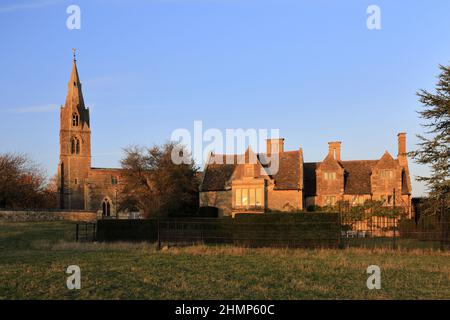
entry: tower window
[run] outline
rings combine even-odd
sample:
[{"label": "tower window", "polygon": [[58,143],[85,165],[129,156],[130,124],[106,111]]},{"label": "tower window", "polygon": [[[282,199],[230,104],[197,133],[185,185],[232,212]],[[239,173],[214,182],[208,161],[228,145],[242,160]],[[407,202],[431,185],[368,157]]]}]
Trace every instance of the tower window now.
[{"label": "tower window", "polygon": [[80,152],[80,140],[78,138],[74,137],[71,141],[71,154],[79,154]]},{"label": "tower window", "polygon": [[109,217],[111,214],[111,207],[110,203],[108,199],[104,199],[102,203],[102,215],[105,217]]},{"label": "tower window", "polygon": [[77,113],[74,113],[72,117],[72,126],[76,126],[75,127],[79,125],[79,117]]}]

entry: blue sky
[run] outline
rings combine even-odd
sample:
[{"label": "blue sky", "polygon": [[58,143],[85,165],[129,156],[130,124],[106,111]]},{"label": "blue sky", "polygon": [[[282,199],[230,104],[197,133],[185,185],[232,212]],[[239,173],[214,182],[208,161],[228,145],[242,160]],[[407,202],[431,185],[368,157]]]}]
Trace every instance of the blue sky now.
[{"label": "blue sky", "polygon": [[[417,1],[247,0],[97,0],[92,1],[24,0],[17,1],[1,0],[0,11],[0,152],[26,152],[45,167],[49,174],[55,174],[58,162],[59,106],[64,103],[71,68],[72,48],[77,47],[79,73],[82,80],[86,104],[91,108],[93,166],[117,167],[124,147],[133,144],[149,145],[165,142],[176,128],[193,129],[193,120],[202,120],[204,128],[279,128],[288,149],[303,148],[305,161],[320,161],[326,154],[328,141],[341,140],[343,159],[376,159],[387,150],[395,157],[397,153],[397,132],[408,132],[408,145],[411,150],[417,141],[415,134],[423,132],[416,111],[420,107],[415,94],[420,88],[433,89],[440,64],[450,64],[450,25],[448,0]],[[381,8],[382,30],[368,30],[366,9],[373,3]],[[68,30],[66,7],[76,3],[81,9],[81,30]],[[412,175],[426,174],[427,169],[410,162]],[[424,186],[413,182],[414,195],[423,194]]]}]

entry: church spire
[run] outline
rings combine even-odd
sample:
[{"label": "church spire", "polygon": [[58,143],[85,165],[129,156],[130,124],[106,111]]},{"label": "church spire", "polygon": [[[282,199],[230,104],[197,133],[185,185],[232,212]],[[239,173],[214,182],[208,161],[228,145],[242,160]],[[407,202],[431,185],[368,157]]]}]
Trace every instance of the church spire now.
[{"label": "church spire", "polygon": [[73,49],[73,58],[72,69],[70,79],[68,85],[68,91],[66,99],[65,108],[69,111],[78,113],[82,124],[86,123],[89,127],[89,120],[88,111],[85,107],[84,100],[82,92],[82,85],[79,76],[77,68],[76,49]]},{"label": "church spire", "polygon": [[79,79],[79,76],[77,68],[76,51],[75,47],[73,50],[73,62],[71,76],[69,83],[69,91],[72,86],[79,89],[81,95],[81,83]]}]

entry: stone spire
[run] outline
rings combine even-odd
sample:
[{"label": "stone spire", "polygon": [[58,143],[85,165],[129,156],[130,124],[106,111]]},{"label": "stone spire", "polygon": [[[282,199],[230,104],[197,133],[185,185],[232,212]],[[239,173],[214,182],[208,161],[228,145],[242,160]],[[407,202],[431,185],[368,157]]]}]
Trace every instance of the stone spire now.
[{"label": "stone spire", "polygon": [[77,50],[73,49],[73,61],[71,74],[70,79],[68,85],[68,91],[65,104],[65,109],[69,112],[77,112],[80,117],[80,121],[82,126],[86,124],[89,126],[89,116],[88,109],[86,109],[82,92],[82,84],[81,84],[77,68],[76,51]]}]

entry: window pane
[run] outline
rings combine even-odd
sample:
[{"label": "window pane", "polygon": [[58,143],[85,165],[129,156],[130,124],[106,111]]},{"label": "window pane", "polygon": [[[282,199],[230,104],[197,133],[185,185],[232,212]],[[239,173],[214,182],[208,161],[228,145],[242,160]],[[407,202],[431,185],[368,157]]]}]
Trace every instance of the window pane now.
[{"label": "window pane", "polygon": [[263,200],[263,189],[256,189],[256,205],[258,206],[262,206]]},{"label": "window pane", "polygon": [[242,189],[242,204],[243,206],[247,206],[248,204],[248,189]]},{"label": "window pane", "polygon": [[251,206],[255,206],[255,200],[256,196],[255,193],[255,189],[250,189],[249,192],[250,192],[249,199],[249,205]]},{"label": "window pane", "polygon": [[236,206],[241,206],[242,204],[242,200],[241,202],[242,196],[242,189],[236,189],[236,196],[235,200]]}]

